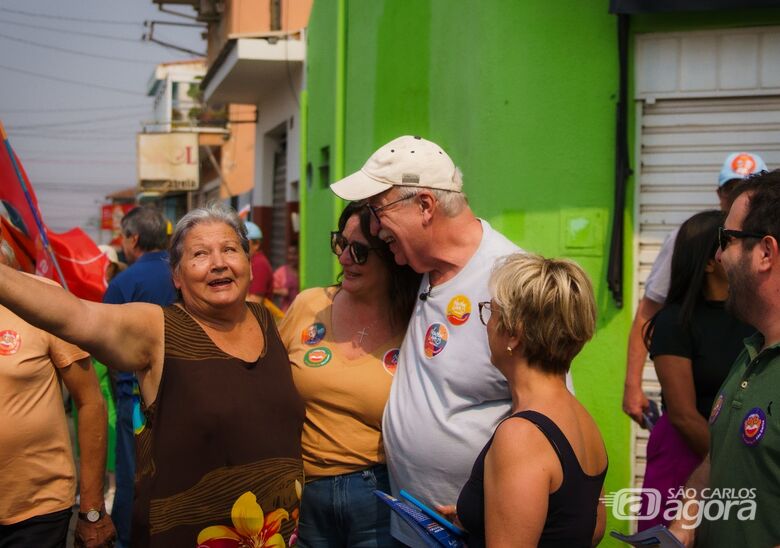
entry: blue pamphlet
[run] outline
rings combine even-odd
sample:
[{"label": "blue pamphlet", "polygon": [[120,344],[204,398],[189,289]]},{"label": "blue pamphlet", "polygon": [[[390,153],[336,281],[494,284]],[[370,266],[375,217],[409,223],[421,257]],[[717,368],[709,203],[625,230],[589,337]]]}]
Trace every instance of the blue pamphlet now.
[{"label": "blue pamphlet", "polygon": [[401,489],[399,493],[401,498],[417,508],[444,527],[451,533],[458,537],[467,537],[467,532],[460,528],[442,516],[434,510],[403,489]]},{"label": "blue pamphlet", "polygon": [[386,504],[408,524],[411,526],[429,548],[438,548],[442,547],[455,548],[465,548],[464,542],[450,533],[445,528],[415,507],[405,503],[380,490],[374,490],[373,493],[382,501]]},{"label": "blue pamphlet", "polygon": [[616,531],[611,531],[610,535],[619,540],[635,547],[642,547],[657,546],[661,548],[683,548],[683,546],[675,536],[663,525],[657,525],[653,527],[633,535],[624,535]]}]

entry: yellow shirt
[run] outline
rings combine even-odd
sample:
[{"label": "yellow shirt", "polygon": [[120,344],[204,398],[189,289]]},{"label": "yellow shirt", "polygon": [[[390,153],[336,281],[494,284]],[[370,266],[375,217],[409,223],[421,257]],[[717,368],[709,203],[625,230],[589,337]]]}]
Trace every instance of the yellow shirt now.
[{"label": "yellow shirt", "polygon": [[0,429],[0,525],[14,524],[32,517],[66,509],[72,506],[75,496],[75,470],[59,381],[55,368],[63,368],[89,355],[85,351],[27,323],[7,309],[0,305],[0,421],[3,425]]},{"label": "yellow shirt", "polygon": [[397,337],[382,344],[372,353],[353,360],[346,359],[332,343],[331,313],[333,300],[338,287],[308,289],[297,296],[280,326],[281,337],[289,353],[295,384],[306,405],[306,415],[302,438],[303,461],[307,480],[353,472],[384,462],[381,432],[382,416],[389,393],[402,336]]}]

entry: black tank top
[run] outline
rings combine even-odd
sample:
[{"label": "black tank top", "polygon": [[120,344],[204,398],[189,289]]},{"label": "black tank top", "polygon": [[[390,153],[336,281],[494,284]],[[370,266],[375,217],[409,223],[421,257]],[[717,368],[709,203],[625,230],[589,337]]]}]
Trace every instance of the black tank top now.
[{"label": "black tank top", "polygon": [[[563,480],[558,490],[549,495],[547,516],[539,542],[539,547],[590,547],[596,523],[597,508],[607,469],[596,476],[591,476],[584,473],[570,444],[559,428],[546,416],[534,411],[525,411],[514,414],[506,420],[517,417],[529,420],[544,434],[557,454],[562,466]],[[485,547],[484,490],[484,464],[486,455],[493,441],[492,436],[476,460],[469,478],[460,493],[457,504],[458,517],[469,533],[468,542],[469,548]]]}]

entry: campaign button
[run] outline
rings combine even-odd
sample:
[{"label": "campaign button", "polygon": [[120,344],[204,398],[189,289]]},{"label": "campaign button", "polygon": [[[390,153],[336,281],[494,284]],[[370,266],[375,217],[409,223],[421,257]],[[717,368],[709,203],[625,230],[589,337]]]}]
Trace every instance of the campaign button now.
[{"label": "campaign button", "polygon": [[431,358],[441,353],[446,346],[449,336],[447,327],[441,323],[432,323],[429,327],[426,333],[424,343],[424,352],[427,358]]},{"label": "campaign button", "polygon": [[326,347],[317,347],[308,351],[304,356],[304,364],[310,367],[320,367],[326,365],[332,359],[332,353],[330,349]]}]

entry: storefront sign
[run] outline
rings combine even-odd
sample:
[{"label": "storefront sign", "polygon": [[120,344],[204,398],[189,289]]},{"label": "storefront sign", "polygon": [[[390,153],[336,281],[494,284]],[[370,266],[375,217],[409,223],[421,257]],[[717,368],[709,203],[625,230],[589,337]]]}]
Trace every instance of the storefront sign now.
[{"label": "storefront sign", "polygon": [[140,192],[151,191],[165,192],[197,190],[199,186],[199,168],[198,135],[194,133],[152,133],[137,135],[138,184]]}]

